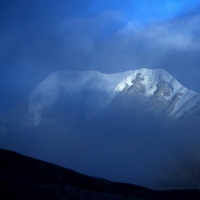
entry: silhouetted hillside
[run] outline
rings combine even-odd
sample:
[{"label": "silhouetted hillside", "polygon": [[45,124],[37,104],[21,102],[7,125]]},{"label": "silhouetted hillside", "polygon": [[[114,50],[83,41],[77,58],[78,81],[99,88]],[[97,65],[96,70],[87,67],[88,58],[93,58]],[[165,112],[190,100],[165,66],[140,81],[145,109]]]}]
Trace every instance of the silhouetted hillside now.
[{"label": "silhouetted hillside", "polygon": [[12,151],[0,150],[0,185],[1,183],[0,192],[0,199],[58,199],[77,200],[81,199],[94,200],[100,199],[125,200],[134,199],[171,200],[188,200],[200,199],[200,191],[196,190],[185,190],[163,191],[155,191],[142,187],[134,185],[121,183],[117,183],[102,179],[90,177],[76,172],[72,170],[67,169],[42,161],[21,155]]}]

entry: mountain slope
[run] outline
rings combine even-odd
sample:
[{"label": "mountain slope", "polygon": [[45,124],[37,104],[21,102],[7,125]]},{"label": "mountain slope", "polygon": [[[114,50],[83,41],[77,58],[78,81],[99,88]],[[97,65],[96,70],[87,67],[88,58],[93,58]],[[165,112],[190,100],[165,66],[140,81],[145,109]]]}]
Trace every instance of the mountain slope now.
[{"label": "mountain slope", "polygon": [[135,185],[111,182],[107,180],[86,176],[71,170],[67,169],[48,163],[28,157],[10,151],[0,150],[0,154],[1,158],[0,163],[0,169],[1,175],[0,180],[1,184],[0,189],[0,199],[66,199],[70,200],[81,199],[104,199],[108,200],[113,199],[119,200],[140,199],[150,199],[177,200],[181,199],[190,200],[195,200],[200,198],[200,191],[196,190],[185,190],[163,191],[155,191]]},{"label": "mountain slope", "polygon": [[[116,74],[103,74],[98,72],[92,71],[77,72],[71,71],[58,71],[49,76],[32,91],[29,101],[29,112],[34,114],[34,124],[37,125],[41,122],[41,117],[55,102],[58,97],[61,90],[65,93],[67,102],[75,115],[82,109],[86,114],[85,118],[88,118],[103,111],[115,98],[119,93],[127,91],[132,94],[133,98],[140,98],[143,104],[143,109],[156,109],[157,105],[157,102],[163,110],[158,112],[164,112],[170,117],[178,118],[191,109],[196,103],[200,101],[200,95],[193,91],[191,91],[184,87],[173,77],[164,70],[160,69],[159,70],[139,69]],[[153,111],[157,112],[157,110]]]},{"label": "mountain slope", "polygon": [[[57,105],[66,109],[65,115],[67,115],[74,118],[79,117],[90,120],[107,110],[111,110],[113,112],[121,107],[124,110],[129,112],[131,110],[132,114],[142,113],[145,115],[163,116],[171,123],[175,121],[177,122],[181,119],[199,113],[200,109],[200,94],[190,90],[181,85],[178,81],[163,69],[152,69],[144,69],[132,70],[123,73],[111,74],[105,74],[94,71],[71,71],[67,70],[54,72],[37,86],[31,93],[27,99],[21,104],[19,109],[15,107],[5,114],[0,115],[1,134],[12,127],[26,126],[36,126],[40,124],[43,119],[43,115],[53,108]],[[16,114],[22,113],[20,119],[17,119],[12,116]],[[12,125],[5,126],[10,123]]]},{"label": "mountain slope", "polygon": [[139,69],[117,74],[104,74],[94,71],[76,72],[67,70],[55,72],[38,85],[22,103],[6,112],[0,115],[0,128],[2,137],[0,137],[0,147],[7,149],[73,169],[85,174],[101,177],[116,181],[132,183],[155,189],[171,189],[200,188],[200,147],[199,143],[200,139],[200,107],[199,94],[184,87],[177,80],[164,70]]}]

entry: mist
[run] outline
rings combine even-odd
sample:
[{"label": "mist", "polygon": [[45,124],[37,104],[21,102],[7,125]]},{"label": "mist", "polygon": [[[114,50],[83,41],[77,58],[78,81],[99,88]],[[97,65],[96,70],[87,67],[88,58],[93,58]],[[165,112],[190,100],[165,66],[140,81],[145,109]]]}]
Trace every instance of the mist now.
[{"label": "mist", "polygon": [[[191,4],[186,1],[175,3],[169,10],[168,6],[172,6],[165,1],[148,4],[145,0],[138,4],[134,1],[129,2],[113,1],[115,2],[97,1],[92,2],[86,1],[77,1],[73,3],[68,1],[60,1],[56,2],[50,1],[24,1],[16,2],[11,0],[6,2],[1,2],[1,29],[0,36],[1,86],[1,111],[5,110],[27,95],[38,84],[53,71],[66,69],[79,70],[96,70],[107,73],[113,73],[140,68],[164,68],[181,82],[185,86],[193,90],[200,91],[200,87],[198,83],[199,71],[199,46],[200,41],[199,34],[199,9],[198,4]],[[164,11],[159,10],[158,6],[162,6]]]},{"label": "mist", "polygon": [[[92,123],[82,121],[76,122],[60,122],[48,124],[48,126],[40,125],[36,127],[23,130],[13,133],[7,133],[0,141],[1,148],[9,149],[32,157],[50,162],[91,176],[103,178],[113,181],[136,184],[154,189],[163,189],[181,188],[181,184],[176,183],[177,179],[182,183],[182,188],[193,188],[191,184],[193,180],[192,175],[188,176],[188,184],[185,180],[184,168],[182,169],[178,158],[185,159],[191,162],[182,150],[185,143],[181,143],[178,136],[175,134],[154,129],[148,130],[140,127],[144,122],[140,124],[136,123],[134,127],[130,127],[126,124],[122,124],[118,126],[114,123],[107,122],[103,128]],[[172,175],[178,171],[177,178]],[[190,174],[194,173],[189,169]]]},{"label": "mist", "polygon": [[[156,69],[161,68],[167,71],[178,80],[181,84],[189,89],[200,92],[199,78],[200,74],[200,5],[198,1],[191,2],[187,1],[154,1],[150,3],[146,0],[139,1],[106,0],[98,1],[81,0],[71,1],[64,0],[54,1],[28,1],[22,0],[18,1],[10,0],[0,3],[0,18],[1,22],[0,31],[0,63],[1,68],[0,79],[0,111],[3,112],[15,105],[30,94],[36,86],[54,71],[70,69],[76,71],[95,70],[105,73],[115,73],[142,68]],[[127,128],[123,129],[113,127],[108,118],[109,129],[105,131],[100,128],[98,132],[90,123],[89,128],[82,129],[82,125],[76,124],[76,128],[60,124],[52,124],[49,128],[41,126],[19,132],[16,136],[7,134],[1,142],[1,148],[6,148],[67,167],[90,175],[108,178],[110,180],[126,182],[149,186],[151,181],[164,176],[173,178],[173,170],[180,169],[176,159],[186,154],[177,150],[185,144],[187,137],[179,145],[179,136],[173,133],[145,130],[141,131],[137,126],[134,133]],[[193,150],[187,154],[186,161],[192,154]],[[163,171],[167,162],[170,167]],[[144,125],[146,121],[139,121],[140,125]],[[170,165],[174,167],[172,171]],[[173,153],[178,151],[177,155]]]}]

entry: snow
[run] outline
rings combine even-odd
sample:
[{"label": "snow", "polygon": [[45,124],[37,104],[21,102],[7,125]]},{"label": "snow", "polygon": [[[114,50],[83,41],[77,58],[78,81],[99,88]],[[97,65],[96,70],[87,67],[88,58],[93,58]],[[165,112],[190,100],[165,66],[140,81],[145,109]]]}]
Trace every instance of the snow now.
[{"label": "snow", "polygon": [[[120,82],[117,86],[115,91],[121,92],[127,85],[127,87],[131,87],[133,85],[132,80],[134,80],[137,76],[137,74],[140,74],[143,79],[141,82],[145,87],[146,88],[146,92],[145,94],[146,96],[150,96],[153,95],[153,94],[157,88],[157,85],[160,80],[164,80],[168,82],[170,82],[175,81],[173,77],[163,69],[153,69],[155,70],[143,68],[141,69],[140,69],[132,71],[132,74],[125,79]],[[176,84],[175,87],[179,87],[180,85],[177,80],[174,84]]]},{"label": "snow", "polygon": [[171,116],[174,113],[177,118],[181,116],[189,110],[195,105],[196,105],[197,102],[200,101],[200,95],[192,91],[187,91],[186,93],[186,97],[184,97],[180,99],[180,103],[176,106],[173,112],[172,114],[171,112]]},{"label": "snow", "polygon": [[176,94],[181,92],[182,94],[174,109],[169,116],[176,115],[177,118],[186,112],[200,100],[200,96],[195,92],[189,90],[181,85],[176,79],[163,69],[151,69],[141,68],[143,69],[132,70],[120,73],[112,74],[105,74],[95,71],[72,71],[68,70],[58,71],[53,73],[40,83],[32,92],[29,101],[29,110],[34,116],[34,123],[36,126],[40,124],[42,118],[42,114],[52,107],[59,95],[60,89],[63,88],[73,103],[73,107],[77,109],[84,94],[85,91],[87,95],[87,101],[90,106],[90,110],[88,110],[88,114],[92,116],[102,111],[110,104],[117,94],[125,89],[130,87],[134,84],[133,80],[139,76],[141,82],[145,88],[145,93],[144,95],[148,98],[153,95],[157,88],[158,83],[161,81],[165,81],[170,92],[169,96],[161,96],[167,101],[173,98]]},{"label": "snow", "polygon": [[181,95],[180,99],[176,105],[174,109],[170,114],[170,116],[171,116],[177,113],[178,111],[177,117],[179,117],[192,107],[192,106],[196,104],[198,100],[198,98],[194,98],[197,96],[197,93],[193,91],[189,90],[186,88],[181,88],[183,89],[176,91],[182,93],[182,97]]},{"label": "snow", "polygon": [[115,91],[116,86],[119,82],[127,77],[133,71],[122,72],[124,73],[109,74],[105,74],[95,71],[79,71],[79,72],[67,70],[59,71],[53,73],[38,85],[32,92],[29,100],[29,104],[28,108],[30,112],[34,115],[34,122],[35,126],[39,125],[41,121],[42,114],[46,112],[55,102],[58,97],[61,87],[63,87],[68,94],[70,98],[73,102],[73,107],[77,108],[82,98],[83,91],[87,91],[87,93],[91,94],[88,100],[90,106],[94,108],[94,113],[91,113],[91,115],[95,114],[103,110],[112,100],[117,94]]},{"label": "snow", "polygon": [[125,87],[129,87],[133,85],[133,83],[131,82],[133,79],[132,75],[129,76],[125,79],[120,82],[116,87],[114,91],[115,92],[122,92],[120,91],[124,90]]}]

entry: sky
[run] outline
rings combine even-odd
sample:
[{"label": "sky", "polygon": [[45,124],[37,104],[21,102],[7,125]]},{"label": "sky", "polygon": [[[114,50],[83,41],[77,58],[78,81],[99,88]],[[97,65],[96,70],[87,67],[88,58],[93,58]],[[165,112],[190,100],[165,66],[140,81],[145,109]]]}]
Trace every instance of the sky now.
[{"label": "sky", "polygon": [[3,111],[14,105],[31,92],[40,82],[54,71],[67,69],[78,70],[96,70],[106,73],[114,73],[141,68],[163,68],[177,78],[180,83],[190,89],[200,92],[199,78],[200,74],[200,4],[199,0],[139,0],[72,0],[59,0],[55,1],[51,0],[8,0],[0,2],[0,111]]},{"label": "sky", "polygon": [[[5,111],[19,102],[24,98],[43,80],[53,72],[59,70],[97,70],[104,73],[114,73],[141,68],[148,68],[153,69],[162,68],[166,70],[182,84],[189,89],[200,92],[200,0],[92,0],[7,0],[0,2],[0,112]],[[102,176],[106,174],[110,179],[115,180],[117,173],[121,181],[124,175],[128,179],[131,171],[138,172],[142,166],[141,172],[147,174],[138,174],[138,176],[143,175],[145,180],[152,177],[151,171],[157,174],[157,169],[153,166],[149,171],[149,163],[162,163],[167,160],[169,149],[176,151],[179,146],[171,141],[174,136],[166,138],[159,134],[151,134],[151,130],[142,133],[128,134],[105,135],[84,131],[81,126],[76,126],[77,132],[71,131],[65,136],[65,131],[71,127],[58,127],[58,133],[52,128],[50,123],[50,127],[44,134],[40,126],[33,128],[34,134],[23,131],[11,139],[11,149],[18,146],[29,154],[35,148],[37,154],[44,157],[48,155],[61,165],[69,160],[61,158],[65,157],[71,159],[71,168],[76,170],[85,169],[84,173],[90,173],[96,166]],[[79,166],[80,159],[85,150],[86,155],[81,162],[82,166]],[[108,162],[112,161],[107,171],[107,162],[105,162],[105,155]],[[124,169],[126,169],[126,175],[117,172]],[[138,162],[128,162],[135,157]],[[51,145],[45,145],[44,139]],[[162,169],[164,164],[156,167]],[[115,134],[116,130],[111,133]],[[91,168],[87,167],[91,164]]]}]

